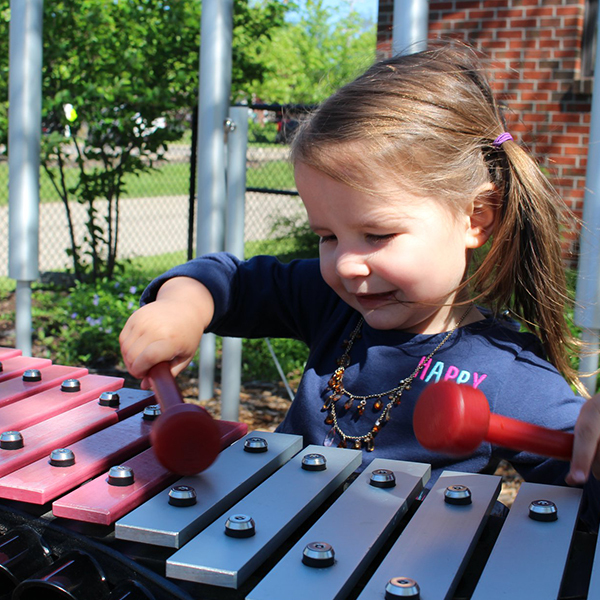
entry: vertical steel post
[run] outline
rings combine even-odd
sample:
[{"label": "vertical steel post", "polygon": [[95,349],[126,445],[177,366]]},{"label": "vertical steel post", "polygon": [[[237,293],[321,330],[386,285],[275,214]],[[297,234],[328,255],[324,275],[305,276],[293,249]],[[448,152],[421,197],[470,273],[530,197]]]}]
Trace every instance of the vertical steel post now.
[{"label": "vertical steel post", "polygon": [[[223,250],[224,245],[225,185],[225,153],[224,124],[228,114],[231,79],[233,14],[233,0],[204,0],[202,4],[199,86],[198,137],[198,187],[197,240],[197,255]],[[204,334],[200,346],[199,399],[208,399],[214,396],[214,382],[216,338],[211,334]]]},{"label": "vertical steel post", "polygon": [[[595,74],[593,86],[590,129],[583,214],[583,225],[580,237],[580,248],[574,321],[583,331],[581,338],[585,345],[580,358],[580,376],[597,370],[600,328],[600,167],[600,44],[596,44]],[[596,393],[596,376],[591,376],[583,380],[590,395]]]},{"label": "vertical steel post", "polygon": [[427,49],[428,26],[429,4],[429,0],[394,0],[393,17],[392,44],[392,51],[394,55],[415,53]]},{"label": "vertical steel post", "polygon": [[10,0],[11,17],[9,32],[9,129],[8,134],[9,156],[9,277],[16,279],[16,345],[24,355],[32,355],[31,282],[39,278],[38,252],[39,208],[39,179],[41,134],[42,74],[42,46],[43,0]]},{"label": "vertical steel post", "polygon": [[[229,130],[227,142],[227,205],[226,216],[225,249],[240,258],[244,258],[244,228],[246,177],[246,158],[248,135],[248,108],[244,106],[231,107],[229,114],[230,118]],[[239,404],[241,387],[242,343],[241,338],[224,337],[223,342],[222,370],[221,381],[221,418],[226,420],[235,421],[239,420]]]}]

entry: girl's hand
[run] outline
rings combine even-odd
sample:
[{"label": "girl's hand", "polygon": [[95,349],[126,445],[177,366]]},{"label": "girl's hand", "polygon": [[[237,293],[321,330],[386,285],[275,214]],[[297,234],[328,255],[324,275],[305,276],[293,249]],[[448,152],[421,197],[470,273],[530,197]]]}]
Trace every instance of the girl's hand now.
[{"label": "girl's hand", "polygon": [[140,308],[129,318],[120,335],[121,350],[125,364],[131,375],[142,380],[142,388],[148,389],[149,385],[147,375],[150,368],[161,362],[170,362],[171,372],[175,376],[185,368],[195,355],[202,336],[214,313],[214,303],[211,295],[205,286],[195,280],[185,277],[178,277],[169,280],[162,285],[155,301]]},{"label": "girl's hand", "polygon": [[597,394],[584,404],[576,423],[574,433],[574,444],[570,471],[565,481],[571,485],[582,485],[588,478],[591,472],[595,478],[600,480],[600,394]]}]

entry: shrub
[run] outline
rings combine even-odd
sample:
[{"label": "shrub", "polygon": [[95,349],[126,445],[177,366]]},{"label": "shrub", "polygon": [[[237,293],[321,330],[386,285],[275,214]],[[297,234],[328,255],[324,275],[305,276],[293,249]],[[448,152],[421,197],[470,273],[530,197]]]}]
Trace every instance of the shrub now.
[{"label": "shrub", "polygon": [[61,291],[49,289],[35,295],[38,300],[34,316],[35,322],[39,324],[35,332],[38,339],[46,347],[54,362],[65,364],[83,364],[94,368],[111,367],[121,362],[121,356],[118,337],[128,317],[139,306],[139,296],[147,281],[140,276],[117,276],[111,279],[103,278],[96,282],[85,283],[77,281],[69,291]]}]

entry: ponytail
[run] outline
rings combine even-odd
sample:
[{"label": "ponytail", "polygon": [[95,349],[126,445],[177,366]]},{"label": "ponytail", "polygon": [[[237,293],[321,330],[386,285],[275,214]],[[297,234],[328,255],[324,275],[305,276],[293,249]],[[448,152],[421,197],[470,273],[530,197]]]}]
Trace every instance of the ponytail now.
[{"label": "ponytail", "polygon": [[535,162],[516,142],[504,141],[501,148],[490,148],[487,158],[492,177],[501,196],[498,222],[489,251],[473,275],[474,289],[495,311],[507,308],[530,330],[540,338],[548,359],[583,396],[588,395],[569,359],[569,351],[578,352],[580,345],[569,329],[564,309],[569,300],[560,243],[561,221],[566,213],[566,208],[558,195]]}]

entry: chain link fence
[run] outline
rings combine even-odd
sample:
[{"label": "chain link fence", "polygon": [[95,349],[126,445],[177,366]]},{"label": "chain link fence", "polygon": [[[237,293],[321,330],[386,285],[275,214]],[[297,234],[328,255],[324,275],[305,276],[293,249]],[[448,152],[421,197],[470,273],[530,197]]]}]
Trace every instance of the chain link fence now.
[{"label": "chain link fence", "polygon": [[[127,181],[127,192],[120,200],[118,259],[140,260],[145,270],[159,272],[184,261],[193,255],[195,247],[195,155],[192,151],[193,131],[177,143],[171,144],[164,160],[155,164],[153,170]],[[247,184],[245,218],[245,242],[255,242],[277,236],[278,227],[285,221],[302,222],[306,218],[295,187],[292,168],[288,161],[289,140],[305,107],[262,105],[250,105],[248,111],[250,120],[247,159]],[[71,247],[65,207],[58,196],[46,172],[40,168],[39,267],[42,273],[72,271],[72,262],[69,252]],[[5,157],[0,157],[0,229],[6,233],[0,239],[0,276],[8,276],[8,163]],[[74,201],[70,205],[77,244],[83,243],[87,218],[86,207]],[[103,216],[104,203],[98,200],[98,213]]]},{"label": "chain link fence", "polygon": [[249,107],[250,118],[247,163],[245,234],[246,243],[278,237],[286,230],[281,227],[287,222],[298,224],[307,220],[295,186],[292,166],[288,160],[290,139],[298,125],[300,118],[310,107],[295,105],[274,105],[254,104]]}]

